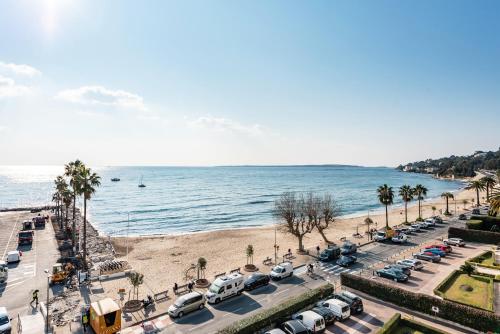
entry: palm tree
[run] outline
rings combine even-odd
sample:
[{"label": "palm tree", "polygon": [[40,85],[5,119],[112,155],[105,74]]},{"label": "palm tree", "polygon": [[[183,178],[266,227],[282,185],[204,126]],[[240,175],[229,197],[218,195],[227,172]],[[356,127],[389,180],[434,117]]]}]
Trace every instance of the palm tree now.
[{"label": "palm tree", "polygon": [[68,227],[68,209],[72,202],[72,197],[73,195],[70,189],[68,188],[67,188],[62,192],[61,197],[62,195],[62,201],[65,207],[65,231],[67,231]]},{"label": "palm tree", "polygon": [[416,195],[418,200],[418,219],[416,219],[420,221],[422,220],[421,207],[421,202],[427,194],[428,189],[424,186],[420,184],[417,184],[413,190],[414,195]]},{"label": "palm tree", "polygon": [[490,200],[490,206],[489,215],[494,216],[495,216],[499,215],[500,211],[500,190],[497,189],[493,191]]},{"label": "palm tree", "polygon": [[246,249],[247,263],[248,264],[253,264],[253,260],[254,250],[253,245],[248,245]]},{"label": "palm tree", "polygon": [[454,195],[452,193],[448,192],[445,192],[441,194],[442,199],[443,198],[445,198],[446,202],[446,209],[444,213],[446,215],[450,215],[449,208],[449,199],[454,199]]},{"label": "palm tree", "polygon": [[143,281],[144,275],[137,272],[131,272],[129,276],[129,281],[133,287],[133,295],[137,296],[136,297],[137,300],[138,298],[138,294],[139,286],[143,284]]},{"label": "palm tree", "polygon": [[462,200],[464,210],[465,210],[467,203],[468,205],[468,200],[467,199],[463,199],[463,202]]},{"label": "palm tree", "polygon": [[399,195],[402,199],[404,201],[405,207],[405,223],[408,223],[407,216],[407,203],[413,200],[413,191],[410,185],[404,185],[400,187],[399,191]]},{"label": "palm tree", "polygon": [[53,197],[53,201],[54,199],[56,203],[56,214],[58,221],[59,219],[60,222],[62,213],[61,212],[62,202],[61,204],[62,197],[62,193],[66,188],[67,190],[67,184],[65,179],[61,176],[57,176],[54,182],[56,190],[56,192]]},{"label": "palm tree", "polygon": [[79,170],[85,165],[78,159],[73,162],[68,163],[65,167],[65,174],[69,179],[70,186],[72,187],[73,203],[73,210],[72,233],[72,245],[74,250],[76,243],[76,197],[81,194],[80,187],[78,180],[78,176]]},{"label": "palm tree", "polygon": [[476,192],[476,196],[477,204],[475,204],[479,207],[480,205],[479,192],[485,189],[485,186],[482,181],[478,180],[472,180],[474,181],[470,181],[468,185],[466,187],[467,190],[474,189]]},{"label": "palm tree", "polygon": [[79,173],[77,174],[78,182],[80,189],[81,193],[83,194],[84,204],[83,229],[83,262],[86,269],[87,264],[86,262],[87,250],[86,239],[87,235],[86,231],[87,223],[86,219],[87,207],[87,201],[91,199],[92,195],[96,192],[96,188],[100,186],[100,177],[89,168],[83,166],[79,169]]},{"label": "palm tree", "polygon": [[200,257],[197,262],[197,276],[198,280],[206,278],[205,277],[205,271],[206,269],[207,261],[204,257]]},{"label": "palm tree", "polygon": [[386,184],[384,184],[377,189],[378,195],[379,200],[381,204],[385,205],[386,217],[386,229],[389,229],[388,220],[388,206],[392,204],[393,204],[394,195],[392,187],[390,187]]},{"label": "palm tree", "polygon": [[484,185],[486,189],[486,201],[488,201],[489,203],[490,197],[490,190],[493,191],[493,187],[497,184],[497,182],[494,178],[489,176],[482,177],[480,181],[484,184]]}]

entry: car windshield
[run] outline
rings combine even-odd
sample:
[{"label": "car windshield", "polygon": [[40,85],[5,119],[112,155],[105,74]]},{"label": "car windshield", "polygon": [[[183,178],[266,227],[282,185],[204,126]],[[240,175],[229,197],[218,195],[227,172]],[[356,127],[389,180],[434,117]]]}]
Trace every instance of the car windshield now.
[{"label": "car windshield", "polygon": [[284,269],[282,267],[278,266],[274,267],[272,271],[277,272],[275,273],[279,273],[283,272]]},{"label": "car windshield", "polygon": [[219,292],[220,288],[221,287],[216,284],[211,284],[210,288],[209,289],[210,292],[217,294]]},{"label": "car windshield", "polygon": [[9,318],[6,316],[0,316],[0,326],[9,323]]}]

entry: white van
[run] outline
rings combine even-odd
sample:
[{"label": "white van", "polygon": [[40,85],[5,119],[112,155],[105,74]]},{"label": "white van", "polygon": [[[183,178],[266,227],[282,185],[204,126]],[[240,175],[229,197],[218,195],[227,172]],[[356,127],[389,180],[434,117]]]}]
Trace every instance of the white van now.
[{"label": "white van", "polygon": [[19,251],[10,251],[7,253],[7,257],[6,262],[9,263],[13,263],[18,262],[21,260],[21,256]]},{"label": "white van", "polygon": [[303,312],[292,317],[292,318],[296,320],[300,320],[312,333],[317,333],[323,331],[326,327],[324,318],[320,315],[313,311],[309,310],[304,312]]},{"label": "white van", "polygon": [[232,273],[232,274],[225,276],[217,278],[211,285],[209,289],[206,294],[206,298],[209,303],[218,303],[223,300],[232,296],[241,294],[244,288],[243,279],[243,275],[240,273]]},{"label": "white van", "polygon": [[283,279],[283,278],[287,277],[291,277],[293,274],[293,266],[291,262],[284,262],[275,266],[270,273],[270,277],[275,280]]},{"label": "white van", "polygon": [[323,301],[318,303],[318,307],[319,306],[325,307],[331,310],[335,315],[336,319],[341,321],[349,318],[350,316],[350,308],[348,304],[340,300],[336,299],[328,299],[330,300]]}]

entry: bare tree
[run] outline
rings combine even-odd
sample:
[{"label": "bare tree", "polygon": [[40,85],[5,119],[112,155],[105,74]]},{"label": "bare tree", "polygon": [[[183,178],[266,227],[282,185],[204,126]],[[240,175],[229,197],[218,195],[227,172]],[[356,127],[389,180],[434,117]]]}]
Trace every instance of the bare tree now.
[{"label": "bare tree", "polygon": [[285,232],[294,235],[299,240],[299,251],[304,251],[303,238],[307,233],[311,233],[315,226],[314,220],[311,214],[311,204],[309,201],[312,195],[307,197],[307,199],[302,195],[298,197],[294,192],[285,192],[275,202],[274,214],[276,218],[281,224],[281,230]]},{"label": "bare tree", "polygon": [[315,220],[315,224],[318,231],[324,240],[328,245],[333,243],[327,238],[325,234],[325,230],[329,228],[331,224],[335,222],[336,217],[340,216],[340,207],[330,194],[325,194],[322,198],[318,197],[314,200],[317,204],[319,214]]}]

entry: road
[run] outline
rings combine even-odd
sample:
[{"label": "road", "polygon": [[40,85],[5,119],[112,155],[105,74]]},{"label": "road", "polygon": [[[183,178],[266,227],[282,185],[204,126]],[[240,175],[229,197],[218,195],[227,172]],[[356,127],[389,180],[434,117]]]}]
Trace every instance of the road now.
[{"label": "road", "polygon": [[[315,275],[311,277],[307,275],[304,266],[296,270],[293,277],[276,282],[272,282],[269,286],[260,288],[251,292],[246,292],[240,296],[224,301],[217,305],[209,305],[203,310],[189,314],[180,319],[173,320],[167,317],[163,317],[161,331],[169,334],[188,333],[214,333],[218,330],[244,318],[276,305],[292,297],[322,285],[328,281],[338,286],[340,273],[345,272],[357,273],[362,270],[371,271],[370,267],[380,262],[392,263],[391,257],[404,251],[410,251],[413,247],[417,251],[420,244],[441,238],[446,235],[448,226],[462,226],[464,223],[452,218],[449,222],[411,235],[408,243],[403,245],[390,243],[375,243],[362,247],[358,252],[358,263],[349,268],[339,267],[332,263],[320,264],[316,267]],[[389,312],[381,313],[380,306],[370,302],[363,314],[354,316],[345,322],[339,323],[328,329],[326,333],[368,333],[381,326],[393,313]],[[128,333],[127,329],[124,333]]]},{"label": "road", "polygon": [[[11,316],[30,314],[37,311],[29,306],[31,299],[32,293],[35,289],[39,289],[39,301],[46,301],[47,281],[47,274],[43,271],[47,269],[51,270],[52,266],[57,260],[59,255],[53,229],[50,223],[46,224],[45,229],[39,229],[35,230],[34,242],[31,246],[23,246],[18,248],[17,241],[17,233],[21,228],[22,221],[31,219],[35,214],[27,212],[9,212],[0,214],[0,229],[2,232],[0,239],[0,253],[2,253],[4,258],[8,251],[17,250],[21,250],[23,255],[21,261],[17,264],[9,264],[9,276],[6,284],[0,286],[0,306],[6,306]],[[2,233],[6,231],[9,233]]]}]

